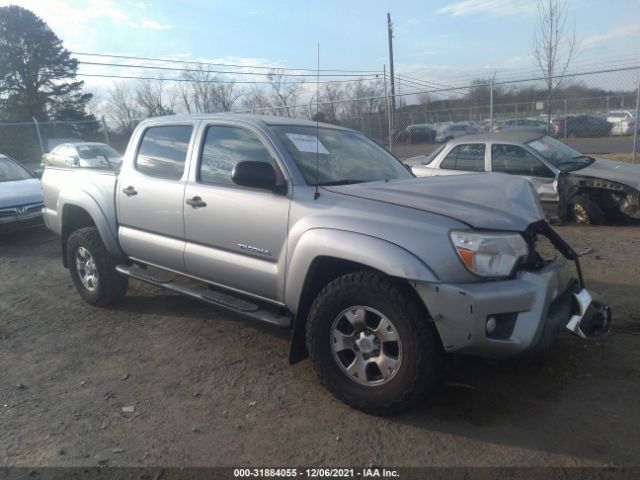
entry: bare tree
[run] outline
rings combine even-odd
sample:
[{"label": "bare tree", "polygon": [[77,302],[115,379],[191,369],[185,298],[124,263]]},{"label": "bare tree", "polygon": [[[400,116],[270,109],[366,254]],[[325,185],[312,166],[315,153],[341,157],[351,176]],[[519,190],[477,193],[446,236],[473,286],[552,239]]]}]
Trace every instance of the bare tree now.
[{"label": "bare tree", "polygon": [[114,125],[116,130],[122,133],[131,134],[137,124],[141,114],[137,107],[135,99],[135,95],[128,82],[115,82],[112,86],[107,89],[107,103],[106,112],[109,119]]},{"label": "bare tree", "polygon": [[162,80],[139,79],[135,89],[135,95],[138,106],[142,109],[143,113],[146,117],[150,117],[173,114],[176,101],[177,92],[171,88],[167,88]]},{"label": "bare tree", "polygon": [[543,76],[547,92],[547,121],[550,126],[551,118],[551,105],[554,89],[559,87],[570,64],[573,56],[576,43],[575,27],[571,33],[566,32],[567,28],[568,4],[557,0],[539,0],[537,24],[534,42],[534,55],[538,66]]},{"label": "bare tree", "polygon": [[326,83],[320,91],[320,110],[324,117],[324,121],[331,123],[336,123],[342,107],[342,101],[345,93],[340,84],[331,82],[333,83]]},{"label": "bare tree", "polygon": [[384,86],[379,81],[366,81],[361,79],[350,84],[346,92],[347,99],[352,100],[345,104],[345,113],[351,117],[360,117],[376,113],[381,113],[384,109]]},{"label": "bare tree", "polygon": [[183,84],[178,95],[186,111],[190,113],[207,113],[223,111],[230,111],[238,100],[244,93],[243,89],[238,89],[235,81],[222,80],[203,69],[195,71],[183,72],[183,79],[186,80]]},{"label": "bare tree", "polygon": [[267,75],[272,91],[272,104],[274,108],[273,113],[283,116],[294,117],[296,112],[296,103],[301,92],[304,80],[292,80],[284,74],[282,70],[273,70]]},{"label": "bare tree", "polygon": [[242,110],[249,111],[252,113],[264,113],[272,107],[271,103],[264,89],[257,87],[255,87],[242,97],[241,104]]}]

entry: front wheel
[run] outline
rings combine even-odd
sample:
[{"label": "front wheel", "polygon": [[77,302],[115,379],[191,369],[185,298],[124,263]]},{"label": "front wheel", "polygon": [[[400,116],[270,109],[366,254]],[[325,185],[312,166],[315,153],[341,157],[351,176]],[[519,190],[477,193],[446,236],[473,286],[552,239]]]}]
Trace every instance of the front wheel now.
[{"label": "front wheel", "polygon": [[600,225],[606,223],[606,215],[600,206],[592,200],[582,195],[576,195],[571,201],[570,205],[572,216],[577,223],[582,224]]},{"label": "front wheel", "polygon": [[337,398],[357,409],[371,414],[386,415],[406,410],[423,400],[436,385],[441,375],[443,351],[438,334],[424,308],[414,296],[387,277],[376,272],[362,271],[341,276],[325,287],[314,301],[309,314],[307,328],[307,345],[314,368],[319,379]]},{"label": "front wheel", "polygon": [[74,231],[69,237],[67,244],[67,260],[72,280],[77,290],[86,302],[96,306],[107,306],[120,302],[125,295],[128,285],[128,278],[115,271],[116,263],[104,245],[98,231],[95,227],[88,227]]}]

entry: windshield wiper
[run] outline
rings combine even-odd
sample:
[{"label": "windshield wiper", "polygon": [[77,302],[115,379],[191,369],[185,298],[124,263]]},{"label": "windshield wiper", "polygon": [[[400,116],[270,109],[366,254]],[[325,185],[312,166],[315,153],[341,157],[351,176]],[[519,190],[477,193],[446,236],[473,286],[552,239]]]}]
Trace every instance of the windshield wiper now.
[{"label": "windshield wiper", "polygon": [[343,179],[341,180],[330,181],[318,183],[318,186],[334,186],[345,185],[361,183],[365,182],[365,180]]}]

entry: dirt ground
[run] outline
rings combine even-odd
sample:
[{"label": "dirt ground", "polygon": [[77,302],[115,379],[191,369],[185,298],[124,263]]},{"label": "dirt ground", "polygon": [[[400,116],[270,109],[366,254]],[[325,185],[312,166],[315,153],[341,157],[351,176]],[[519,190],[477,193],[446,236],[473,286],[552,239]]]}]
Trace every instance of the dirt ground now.
[{"label": "dirt ground", "polygon": [[[564,466],[639,465],[640,460],[640,226],[562,227],[557,230],[583,255],[583,265],[587,284],[607,297],[614,314],[613,334],[607,342],[587,344],[565,333],[547,353],[527,360],[492,362],[457,357],[448,367],[443,384],[432,398],[415,410],[391,418],[377,418],[354,411],[338,401],[318,385],[308,361],[289,366],[287,333],[225,314],[191,300],[133,281],[124,303],[116,309],[96,309],[81,301],[60,261],[58,238],[43,230],[1,237],[0,243],[0,466],[361,466],[372,465],[405,466]],[[132,413],[123,412],[123,407],[134,407]]]}]

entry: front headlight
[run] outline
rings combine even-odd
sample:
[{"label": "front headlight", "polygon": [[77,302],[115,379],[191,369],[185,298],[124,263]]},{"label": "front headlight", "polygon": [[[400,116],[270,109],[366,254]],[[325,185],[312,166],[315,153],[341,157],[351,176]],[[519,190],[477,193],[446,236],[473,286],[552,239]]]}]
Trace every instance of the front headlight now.
[{"label": "front headlight", "polygon": [[450,237],[461,261],[472,273],[487,277],[506,277],[510,275],[519,260],[527,256],[529,252],[528,246],[522,236],[516,233],[468,231],[450,231]]}]

